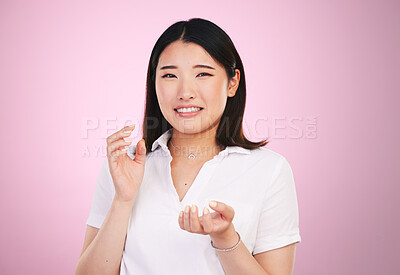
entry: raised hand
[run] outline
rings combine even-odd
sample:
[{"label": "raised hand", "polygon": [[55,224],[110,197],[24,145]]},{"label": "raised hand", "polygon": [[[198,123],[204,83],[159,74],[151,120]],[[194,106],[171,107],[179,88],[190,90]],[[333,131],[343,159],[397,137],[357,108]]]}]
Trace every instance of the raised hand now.
[{"label": "raised hand", "polygon": [[141,184],[143,178],[146,156],[146,148],[144,138],[137,143],[135,157],[133,160],[126,154],[127,148],[123,147],[130,145],[133,140],[125,141],[124,138],[129,137],[135,125],[130,126],[127,126],[107,137],[107,155],[110,173],[112,177],[115,188],[115,199],[126,202],[132,201],[135,197]]}]

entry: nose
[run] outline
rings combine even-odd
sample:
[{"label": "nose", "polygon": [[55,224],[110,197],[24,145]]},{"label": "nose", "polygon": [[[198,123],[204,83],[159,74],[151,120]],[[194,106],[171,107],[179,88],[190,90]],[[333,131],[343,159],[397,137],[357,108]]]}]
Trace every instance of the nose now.
[{"label": "nose", "polygon": [[191,81],[183,81],[183,82],[178,89],[177,98],[180,100],[186,100],[193,99],[196,97],[196,93],[192,83],[189,82]]}]

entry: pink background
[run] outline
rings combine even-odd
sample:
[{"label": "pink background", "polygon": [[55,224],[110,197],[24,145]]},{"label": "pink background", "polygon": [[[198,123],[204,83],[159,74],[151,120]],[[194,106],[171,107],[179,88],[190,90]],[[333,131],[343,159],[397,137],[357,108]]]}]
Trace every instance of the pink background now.
[{"label": "pink background", "polygon": [[273,140],[266,146],[285,156],[291,164],[294,173],[299,201],[301,242],[297,247],[295,275],[324,274],[398,274],[399,220],[399,173],[400,33],[400,5],[398,1],[243,1],[144,1],[4,1],[0,2],[0,45],[1,159],[0,212],[1,216],[0,253],[0,274],[73,274],[82,247],[87,218],[98,173],[105,156],[105,137],[132,121],[139,123],[132,136],[138,141],[140,136],[148,58],[156,40],[167,27],[177,21],[199,16],[213,21],[227,32],[234,42],[244,63],[248,92],[245,121],[245,129],[250,139],[255,140],[268,136]]}]

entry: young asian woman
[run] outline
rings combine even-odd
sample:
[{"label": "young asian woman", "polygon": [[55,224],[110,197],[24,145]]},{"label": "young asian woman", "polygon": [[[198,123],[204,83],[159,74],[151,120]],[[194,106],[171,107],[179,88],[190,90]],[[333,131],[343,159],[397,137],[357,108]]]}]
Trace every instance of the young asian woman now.
[{"label": "young asian woman", "polygon": [[143,138],[134,146],[127,140],[135,126],[128,126],[107,137],[107,157],[102,166],[93,197],[83,249],[76,268],[77,274],[293,274],[296,243],[300,242],[297,197],[292,170],[286,158],[278,153],[264,147],[269,141],[252,142],[245,137],[242,126],[246,97],[246,88],[243,64],[229,36],[217,25],[205,19],[194,18],[187,21],[179,21],[167,28],[157,41],[152,51],[148,67],[146,89],[146,101],[143,125]]}]

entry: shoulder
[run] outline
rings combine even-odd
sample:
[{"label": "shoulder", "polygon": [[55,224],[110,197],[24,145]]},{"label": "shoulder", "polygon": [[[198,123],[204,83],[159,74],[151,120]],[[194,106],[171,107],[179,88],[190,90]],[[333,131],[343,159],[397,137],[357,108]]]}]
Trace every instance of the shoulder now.
[{"label": "shoulder", "polygon": [[[243,154],[241,154],[243,158],[238,158],[242,161],[248,162],[254,164],[252,165],[256,164],[264,166],[275,166],[286,160],[284,156],[277,152],[265,147],[260,147],[253,149],[246,149],[239,147]],[[234,149],[237,150],[239,149]]]},{"label": "shoulder", "polygon": [[291,174],[292,172],[291,164],[289,162],[286,157],[279,153],[267,148],[263,147],[259,147],[259,148],[253,150],[257,150],[253,153],[258,156],[259,160],[265,168],[267,166],[273,168],[271,169],[272,177],[276,177],[279,173],[287,173]]},{"label": "shoulder", "polygon": [[284,156],[279,153],[272,150],[268,148],[264,147],[259,147],[255,149],[248,150],[252,156],[252,157],[257,158],[264,161],[277,162],[282,160],[283,158],[284,160]]},{"label": "shoulder", "polygon": [[228,172],[232,174],[237,175],[244,174],[249,180],[253,179],[259,181],[263,181],[271,179],[275,172],[281,168],[282,163],[285,159],[282,155],[270,149],[264,147],[260,147],[255,149],[247,149],[240,147],[229,147],[230,150],[223,162],[222,167],[227,168],[223,172]]},{"label": "shoulder", "polygon": [[270,168],[268,170],[272,176],[278,172],[281,168],[284,163],[285,165],[285,162],[288,166],[289,164],[286,158],[281,154],[277,152],[267,148],[263,147],[259,147],[259,148],[251,150],[253,155],[254,155],[254,158],[258,160],[258,161],[262,167],[266,167]]}]

